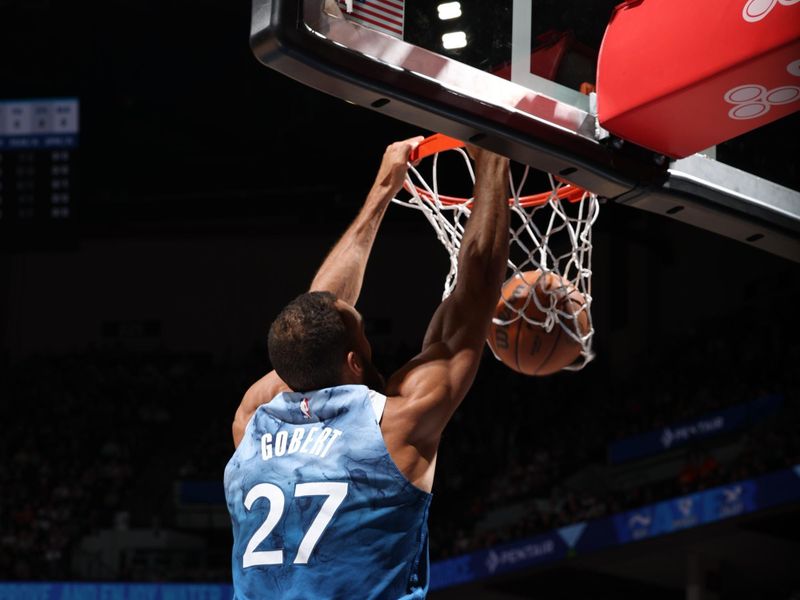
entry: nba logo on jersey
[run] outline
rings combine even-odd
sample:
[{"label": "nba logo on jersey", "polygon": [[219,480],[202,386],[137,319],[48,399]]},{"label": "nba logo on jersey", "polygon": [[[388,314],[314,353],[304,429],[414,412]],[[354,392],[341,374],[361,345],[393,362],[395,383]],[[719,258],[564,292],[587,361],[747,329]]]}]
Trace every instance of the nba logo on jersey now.
[{"label": "nba logo on jersey", "polygon": [[307,419],[311,418],[311,412],[309,406],[309,402],[308,398],[303,398],[300,404],[300,409],[305,418]]}]

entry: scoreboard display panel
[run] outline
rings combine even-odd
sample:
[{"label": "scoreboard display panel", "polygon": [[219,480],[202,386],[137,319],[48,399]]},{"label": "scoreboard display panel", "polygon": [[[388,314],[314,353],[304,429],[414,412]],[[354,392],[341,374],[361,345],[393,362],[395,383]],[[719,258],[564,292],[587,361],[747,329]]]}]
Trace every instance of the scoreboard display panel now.
[{"label": "scoreboard display panel", "polygon": [[67,223],[73,218],[76,180],[76,158],[79,136],[79,101],[75,98],[0,100],[0,230],[44,223]]}]

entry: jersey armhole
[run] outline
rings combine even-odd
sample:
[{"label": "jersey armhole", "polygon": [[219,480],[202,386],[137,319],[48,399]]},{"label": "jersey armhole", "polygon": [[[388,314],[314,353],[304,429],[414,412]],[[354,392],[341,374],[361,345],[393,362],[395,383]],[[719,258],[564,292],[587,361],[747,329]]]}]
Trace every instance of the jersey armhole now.
[{"label": "jersey armhole", "polygon": [[385,395],[379,393],[373,390],[369,390],[369,398],[377,423],[380,424],[382,419],[383,411],[384,413],[385,404],[387,399]]}]

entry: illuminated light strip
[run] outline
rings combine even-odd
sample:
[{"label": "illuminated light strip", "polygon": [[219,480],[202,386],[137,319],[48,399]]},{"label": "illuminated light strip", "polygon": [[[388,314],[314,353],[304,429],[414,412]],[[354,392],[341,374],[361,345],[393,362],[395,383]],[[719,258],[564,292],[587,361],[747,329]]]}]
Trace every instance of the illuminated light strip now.
[{"label": "illuminated light strip", "polygon": [[446,33],[441,36],[443,47],[446,49],[457,49],[465,47],[468,45],[468,40],[464,31],[456,31],[454,32]]},{"label": "illuminated light strip", "polygon": [[447,2],[438,5],[437,9],[438,11],[438,16],[440,20],[450,20],[458,18],[462,16],[462,12],[460,2]]}]

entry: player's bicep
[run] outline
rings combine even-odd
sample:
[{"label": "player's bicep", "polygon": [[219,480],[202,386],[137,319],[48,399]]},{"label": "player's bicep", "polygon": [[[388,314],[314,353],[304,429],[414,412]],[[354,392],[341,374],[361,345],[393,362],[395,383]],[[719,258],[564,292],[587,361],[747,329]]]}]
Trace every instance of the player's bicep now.
[{"label": "player's bicep", "polygon": [[438,343],[445,343],[454,350],[471,347],[482,347],[488,333],[490,322],[497,300],[471,293],[470,289],[458,288],[439,305],[431,320],[425,335],[422,348],[423,353],[430,347]]},{"label": "player's bicep", "polygon": [[423,345],[422,352],[391,378],[387,389],[389,396],[401,396],[407,405],[403,413],[407,415],[408,425],[414,436],[438,437],[471,386],[477,372],[495,304],[493,299],[473,293],[467,286],[456,287],[453,294],[440,304],[431,320]]},{"label": "player's bicep", "polygon": [[482,345],[472,345],[455,349],[442,342],[430,345],[424,351],[391,377],[387,386],[387,395],[400,397],[404,403],[403,413],[409,438],[423,443],[437,440],[474,381],[482,353]]}]

